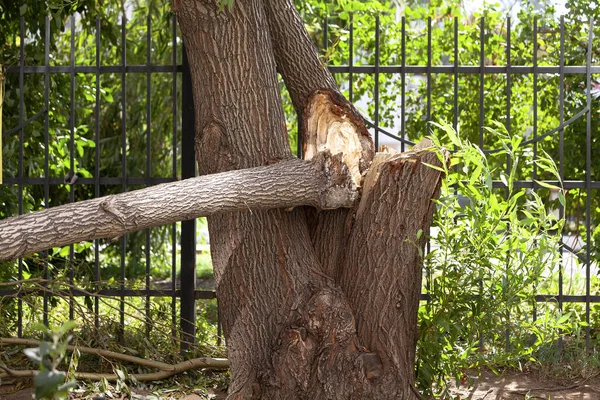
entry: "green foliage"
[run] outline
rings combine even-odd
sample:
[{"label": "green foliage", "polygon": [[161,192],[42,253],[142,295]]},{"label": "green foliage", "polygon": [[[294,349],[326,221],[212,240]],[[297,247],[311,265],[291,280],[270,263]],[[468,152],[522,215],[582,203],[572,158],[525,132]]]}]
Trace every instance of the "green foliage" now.
[{"label": "green foliage", "polygon": [[78,325],[73,321],[68,321],[58,327],[48,327],[40,324],[35,327],[44,335],[52,341],[42,341],[37,348],[29,348],[24,350],[25,355],[33,362],[39,365],[40,370],[34,377],[35,399],[66,399],[68,395],[69,390],[77,386],[75,381],[66,381],[66,373],[62,372],[57,369],[64,359],[67,353],[67,347],[71,337],[68,333]]},{"label": "green foliage", "polygon": [[[144,178],[157,177],[177,177],[180,171],[172,169],[180,154],[181,123],[174,130],[174,121],[180,120],[180,104],[173,104],[173,80],[171,74],[153,74],[148,88],[145,74],[126,74],[124,91],[120,74],[102,74],[97,94],[95,73],[74,75],[74,120],[70,119],[71,81],[69,74],[51,74],[49,80],[49,135],[47,147],[44,138],[45,122],[43,117],[34,120],[24,129],[23,174],[27,177],[44,177],[46,159],[50,178],[64,179],[72,169],[79,178],[94,178],[96,155],[100,166],[98,175],[104,178],[121,176],[123,155],[126,160],[128,177]],[[13,66],[20,50],[19,27],[19,6],[25,10],[25,40],[23,44],[26,65],[44,65],[45,15],[51,15],[49,61],[51,66],[70,64],[71,39],[74,40],[74,64],[94,66],[96,57],[96,17],[100,17],[100,65],[116,65],[122,62],[121,53],[114,50],[126,45],[127,65],[160,64],[172,63],[173,51],[177,50],[180,63],[181,43],[174,43],[171,37],[173,21],[170,4],[151,0],[133,3],[60,0],[9,2],[0,2],[0,42],[0,63]],[[146,232],[136,232],[127,236],[124,242],[99,241],[101,277],[119,276],[121,249],[125,247],[126,279],[133,279],[145,273]],[[68,246],[52,250],[48,256],[49,266],[39,257],[27,257],[27,272],[32,277],[51,276],[73,267],[89,281],[94,280],[94,245],[90,243],[75,244],[72,254]],[[50,185],[49,204],[45,202],[44,185],[32,185],[23,187],[23,212],[33,211],[70,202],[71,192],[75,201],[95,197],[96,191],[94,185]],[[150,229],[150,273],[159,277],[168,275],[171,269],[170,247],[177,234],[169,227]],[[6,74],[3,114],[3,132],[18,125],[20,120],[19,74]],[[26,74],[23,84],[24,120],[44,108],[44,74]],[[19,134],[15,133],[3,139],[3,169],[5,178],[18,177],[20,152]],[[16,186],[0,185],[0,219],[18,214],[18,191]],[[129,9],[126,24],[127,36],[126,43],[121,43],[121,17],[125,4]],[[122,191],[121,185],[101,185],[98,194],[102,196]],[[146,26],[149,15],[152,23],[150,60],[146,59],[148,34]],[[122,153],[121,137],[124,111],[126,116],[126,154]],[[14,279],[20,279],[16,263],[7,263]],[[150,171],[146,169],[146,146],[150,148]],[[148,89],[151,93],[149,120],[146,111]],[[97,97],[100,104],[99,116],[94,113]],[[75,15],[75,30],[71,31],[71,15]],[[74,152],[72,166],[70,154],[71,146]],[[142,187],[129,185],[127,191]],[[175,106],[179,112],[173,116]]]},{"label": "green foliage", "polygon": [[[348,65],[351,56],[355,66],[376,64],[375,17],[380,19],[380,65],[444,65],[479,66],[483,43],[484,66],[503,66],[507,64],[507,49],[511,52],[511,66],[533,66],[534,43],[533,26],[537,17],[537,61],[539,66],[560,65],[560,40],[559,17],[553,7],[538,4],[535,8],[529,0],[519,1],[521,10],[511,23],[510,46],[506,21],[507,13],[497,3],[486,2],[478,9],[468,13],[459,0],[433,0],[424,5],[420,2],[410,0],[399,12],[394,1],[373,1],[363,2],[341,1],[326,4],[314,0],[298,4],[310,33],[328,65]],[[504,74],[485,74],[483,90],[483,110],[480,109],[480,75],[476,73],[459,73],[456,93],[453,74],[432,73],[428,80],[426,74],[406,74],[404,83],[398,74],[380,73],[379,78],[379,125],[390,132],[404,133],[406,138],[415,142],[428,134],[428,120],[456,121],[466,139],[486,149],[501,148],[501,138],[480,126],[480,113],[484,116],[484,126],[497,121],[510,128],[511,135],[520,135],[524,140],[533,139],[534,132],[539,136],[559,126],[560,78],[554,74],[538,74],[535,90],[533,74],[511,74],[510,119],[507,110],[507,93],[508,77]],[[528,149],[537,153],[547,152],[556,162],[564,180],[584,180],[586,168],[586,118],[582,117],[565,129],[562,156],[560,135],[558,131]],[[569,0],[565,16],[565,65],[586,65],[589,18],[600,20],[600,7],[590,7],[587,1]],[[368,121],[375,121],[375,75],[355,72],[350,83],[347,74],[336,74],[336,79],[347,96],[352,84],[352,98]],[[564,122],[586,107],[585,75],[565,74],[564,79]],[[569,189],[564,196],[570,200],[564,216],[574,222],[565,228],[572,234],[585,238],[585,203],[588,197],[584,189]],[[549,180],[553,176],[532,162],[517,171],[516,180]],[[592,221],[592,261],[600,262],[600,227]],[[600,146],[592,144],[592,180],[599,180]],[[591,221],[600,220],[600,196],[593,195],[591,199]],[[597,132],[600,126],[600,113],[591,112],[591,132]],[[427,19],[431,19],[431,57],[427,50],[428,40]],[[454,38],[455,22],[458,30],[457,61],[454,56]],[[600,63],[600,50],[593,49],[592,65]],[[353,49],[350,55],[350,15],[353,23]],[[537,124],[533,119],[534,92],[537,99]],[[405,48],[402,47],[402,20],[399,16],[405,19]],[[323,22],[327,17],[328,39],[325,44]],[[400,117],[403,89],[405,114],[403,121]],[[591,108],[599,109],[600,97],[595,97]],[[285,104],[286,115],[293,116],[293,107]],[[484,18],[484,36],[481,44],[481,18]],[[291,129],[295,132],[295,120],[290,117]],[[600,27],[596,23],[595,36],[600,35]],[[456,97],[458,113],[453,112]],[[404,49],[406,59],[401,58]]]},{"label": "green foliage", "polygon": [[[548,274],[557,270],[560,260],[559,243],[564,221],[557,219],[536,191],[514,187],[518,171],[533,160],[518,135],[509,136],[502,125],[497,124],[498,130],[490,129],[499,140],[503,150],[486,157],[479,147],[465,139],[446,124],[433,124],[443,133],[433,140],[440,149],[443,144],[454,149],[437,204],[431,238],[431,250],[425,258],[426,292],[431,298],[419,308],[419,335],[417,380],[425,395],[442,395],[448,378],[453,377],[459,384],[465,377],[465,371],[485,365],[519,367],[521,362],[535,361],[536,351],[558,339],[559,329],[565,334],[572,332],[575,326],[572,313],[561,313],[553,304],[537,305],[535,298],[538,288],[553,277]],[[544,153],[535,160],[540,170],[558,179],[558,171],[551,157]],[[498,175],[508,188],[499,190],[492,187],[493,177]],[[535,308],[539,317],[534,320],[529,316]],[[563,188],[551,186],[547,189],[563,192]],[[504,164],[506,168],[493,167]]]},{"label": "green foliage", "polygon": [[226,8],[230,11],[232,11],[234,4],[235,0],[219,0],[219,12],[221,12]]}]

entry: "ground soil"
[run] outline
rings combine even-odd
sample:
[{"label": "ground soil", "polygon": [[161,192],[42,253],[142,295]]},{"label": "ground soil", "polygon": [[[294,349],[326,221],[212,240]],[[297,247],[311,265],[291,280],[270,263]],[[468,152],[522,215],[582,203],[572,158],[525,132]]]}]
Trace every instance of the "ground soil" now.
[{"label": "ground soil", "polygon": [[[0,400],[32,400],[34,397],[34,392],[33,387],[20,388],[12,384],[10,385],[0,385]],[[196,400],[225,400],[227,396],[225,392],[220,390],[211,388],[207,391],[210,393],[208,397],[194,393],[170,393],[164,396],[165,399]],[[138,392],[132,390],[133,397],[131,398],[139,400],[144,399],[147,397],[143,391]],[[68,399],[78,399],[82,398],[89,399],[94,398],[90,396],[83,397],[71,394]],[[107,397],[103,400],[119,399],[124,400],[129,398],[125,396],[117,396],[115,397]],[[99,400],[103,398],[99,396],[95,399]]]},{"label": "ground soil", "polygon": [[[491,372],[483,372],[480,377],[473,380],[473,385],[469,388],[464,386],[451,388],[451,394],[461,399],[480,400],[522,400],[526,399],[561,400],[600,400],[600,381],[598,377],[573,381],[559,381],[555,379],[541,379],[533,374],[527,374],[509,371],[497,376]],[[30,383],[31,381],[18,384],[0,385],[0,400],[31,400],[33,392],[32,387],[21,387]],[[164,398],[191,400],[203,400],[207,398],[202,395],[186,393],[171,393]],[[226,396],[222,391],[212,390],[210,400],[223,400]],[[145,398],[144,394],[141,392],[133,398],[138,399]]]},{"label": "ground soil", "polygon": [[596,377],[587,379],[571,380],[564,380],[544,378],[540,378],[534,374],[528,374],[510,371],[498,375],[485,370],[480,377],[475,379],[470,389],[465,386],[451,388],[452,394],[462,399],[483,400],[521,400],[525,399],[564,400],[600,400],[600,379]]}]

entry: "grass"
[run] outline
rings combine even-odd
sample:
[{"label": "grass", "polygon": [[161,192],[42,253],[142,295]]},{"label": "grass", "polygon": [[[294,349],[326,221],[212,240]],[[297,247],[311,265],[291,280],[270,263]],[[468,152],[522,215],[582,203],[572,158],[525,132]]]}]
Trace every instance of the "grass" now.
[{"label": "grass", "polygon": [[196,254],[196,275],[198,279],[214,279],[214,273],[212,263],[211,256],[209,252],[201,252]]}]

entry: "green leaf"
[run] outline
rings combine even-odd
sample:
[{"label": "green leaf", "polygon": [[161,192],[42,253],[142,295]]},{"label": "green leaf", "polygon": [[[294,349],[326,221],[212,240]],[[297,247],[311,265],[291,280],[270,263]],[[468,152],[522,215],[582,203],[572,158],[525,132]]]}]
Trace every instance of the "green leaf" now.
[{"label": "green leaf", "polygon": [[115,367],[115,373],[118,375],[119,379],[123,381],[127,379],[126,378],[125,373],[120,369],[116,369]]},{"label": "green leaf", "polygon": [[63,325],[59,328],[58,333],[61,337],[62,336],[68,332],[76,328],[77,327],[77,323],[73,320],[69,320],[62,324]]},{"label": "green leaf", "polygon": [[445,173],[445,170],[442,168],[438,166],[423,162],[422,163],[422,164],[435,170]]},{"label": "green leaf", "polygon": [[23,350],[24,354],[32,361],[37,364],[40,364],[42,361],[42,356],[40,355],[39,348],[27,348]]},{"label": "green leaf", "polygon": [[551,189],[554,190],[560,190],[561,188],[557,186],[553,185],[543,181],[535,180],[534,180],[536,183],[545,188]]},{"label": "green leaf", "polygon": [[561,205],[564,207],[566,206],[566,202],[564,193],[561,189],[558,193],[558,199]]},{"label": "green leaf", "polygon": [[28,7],[27,3],[25,3],[21,5],[19,9],[20,15],[20,16],[24,16],[27,11]]},{"label": "green leaf", "polygon": [[62,385],[65,379],[65,373],[58,371],[42,371],[37,374],[34,378],[35,394],[37,398],[44,398],[51,397],[60,385]]},{"label": "green leaf", "polygon": [[77,382],[75,381],[69,381],[61,385],[56,389],[61,392],[69,391],[69,390],[74,388],[77,387]]}]

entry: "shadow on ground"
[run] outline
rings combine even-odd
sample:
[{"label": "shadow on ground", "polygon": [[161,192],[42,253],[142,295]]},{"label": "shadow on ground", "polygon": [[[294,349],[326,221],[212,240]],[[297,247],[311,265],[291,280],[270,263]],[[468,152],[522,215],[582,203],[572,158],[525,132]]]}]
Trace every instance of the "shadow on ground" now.
[{"label": "shadow on ground", "polygon": [[596,377],[567,382],[547,379],[539,379],[532,375],[511,371],[505,372],[498,376],[485,370],[474,382],[472,387],[468,388],[464,387],[452,388],[451,393],[458,396],[462,399],[479,400],[521,400],[525,399],[564,400],[600,400],[600,379]]}]

